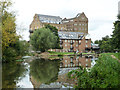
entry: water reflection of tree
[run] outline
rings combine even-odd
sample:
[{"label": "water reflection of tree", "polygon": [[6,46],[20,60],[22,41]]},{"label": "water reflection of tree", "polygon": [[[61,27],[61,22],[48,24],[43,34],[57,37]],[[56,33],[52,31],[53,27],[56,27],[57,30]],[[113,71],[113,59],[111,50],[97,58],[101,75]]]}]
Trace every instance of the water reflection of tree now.
[{"label": "water reflection of tree", "polygon": [[14,62],[13,63],[9,63],[5,64],[2,65],[2,88],[16,88],[17,87],[16,84],[18,81],[22,79],[25,75],[25,70],[26,72],[25,65],[23,64],[18,63],[20,64],[18,64]]},{"label": "water reflection of tree", "polygon": [[59,61],[53,60],[49,61],[51,60],[40,59],[38,60],[33,60],[30,65],[30,75],[38,82],[49,84],[50,82],[54,82],[56,79],[57,81],[59,69]]}]

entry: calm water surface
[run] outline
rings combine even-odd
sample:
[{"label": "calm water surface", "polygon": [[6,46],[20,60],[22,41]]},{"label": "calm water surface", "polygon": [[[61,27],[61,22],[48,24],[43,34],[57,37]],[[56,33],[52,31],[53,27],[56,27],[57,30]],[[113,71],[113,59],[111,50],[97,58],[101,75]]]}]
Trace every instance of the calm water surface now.
[{"label": "calm water surface", "polygon": [[86,68],[90,68],[94,66],[95,64],[95,60],[94,56],[93,58],[82,57],[76,56],[63,56],[62,58],[49,60],[50,59],[46,59],[40,58],[42,59],[37,59],[31,60],[30,58],[26,60],[23,61],[25,62],[17,62],[5,64],[2,65],[2,87],[5,88],[64,88],[68,87],[70,88],[74,86],[74,83],[75,85],[77,81],[75,80],[71,80],[67,78],[67,73],[72,70],[78,69],[80,65],[81,66],[86,67]]}]

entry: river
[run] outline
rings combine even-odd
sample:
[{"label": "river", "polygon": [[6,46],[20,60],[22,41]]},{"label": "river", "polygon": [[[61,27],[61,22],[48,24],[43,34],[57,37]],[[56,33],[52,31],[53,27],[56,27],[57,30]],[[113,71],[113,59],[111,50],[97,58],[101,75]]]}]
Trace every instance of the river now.
[{"label": "river", "polygon": [[68,78],[67,75],[68,72],[72,70],[79,69],[79,66],[81,66],[85,68],[90,68],[94,66],[96,57],[95,59],[94,57],[90,58],[83,56],[82,57],[78,56],[65,56],[55,59],[46,59],[42,58],[36,59],[31,60],[31,57],[29,57],[23,61],[21,62],[4,63],[2,66],[2,87],[5,88],[70,88],[74,87],[74,86],[77,82],[77,80],[73,80]]}]

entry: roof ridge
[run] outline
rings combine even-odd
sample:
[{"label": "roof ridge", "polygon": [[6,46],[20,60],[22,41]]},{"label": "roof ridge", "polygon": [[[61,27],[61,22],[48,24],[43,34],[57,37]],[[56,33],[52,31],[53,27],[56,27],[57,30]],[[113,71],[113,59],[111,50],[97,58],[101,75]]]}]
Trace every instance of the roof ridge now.
[{"label": "roof ridge", "polygon": [[60,16],[56,16],[50,15],[41,14],[37,14],[38,16],[42,16],[53,17],[57,17],[62,18]]}]

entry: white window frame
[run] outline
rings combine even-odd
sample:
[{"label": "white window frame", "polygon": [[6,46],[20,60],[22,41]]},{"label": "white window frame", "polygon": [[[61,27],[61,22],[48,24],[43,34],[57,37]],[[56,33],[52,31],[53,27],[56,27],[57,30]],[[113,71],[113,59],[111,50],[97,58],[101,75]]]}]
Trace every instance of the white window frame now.
[{"label": "white window frame", "polygon": [[67,47],[67,44],[64,45]]},{"label": "white window frame", "polygon": [[67,40],[64,41],[67,42]]}]

